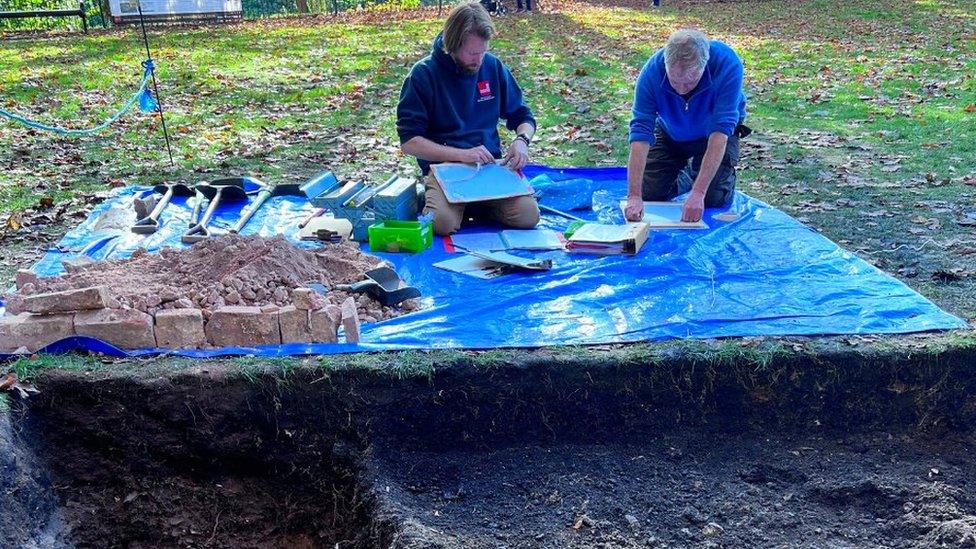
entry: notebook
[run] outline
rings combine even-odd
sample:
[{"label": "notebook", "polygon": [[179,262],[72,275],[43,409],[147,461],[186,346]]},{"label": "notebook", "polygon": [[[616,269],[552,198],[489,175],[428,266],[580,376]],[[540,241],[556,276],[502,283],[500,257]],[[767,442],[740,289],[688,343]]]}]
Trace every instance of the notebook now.
[{"label": "notebook", "polygon": [[554,231],[542,229],[520,230],[511,229],[498,232],[466,233],[451,235],[451,242],[457,248],[472,251],[493,251],[516,250],[538,251],[559,250],[564,248],[563,242],[559,238],[558,234]]}]

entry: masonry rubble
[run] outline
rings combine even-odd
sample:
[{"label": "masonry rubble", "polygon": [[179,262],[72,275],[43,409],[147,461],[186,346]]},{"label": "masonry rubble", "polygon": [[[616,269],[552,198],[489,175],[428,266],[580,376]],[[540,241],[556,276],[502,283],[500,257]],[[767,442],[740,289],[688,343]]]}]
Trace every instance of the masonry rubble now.
[{"label": "masonry rubble", "polygon": [[187,249],[163,249],[159,254],[138,250],[130,259],[92,263],[69,269],[59,277],[39,277],[27,270],[16,273],[16,292],[2,296],[7,315],[0,317],[0,352],[35,351],[50,343],[74,335],[96,337],[123,349],[163,348],[170,349],[268,345],[284,343],[336,343],[341,333],[347,343],[359,342],[361,324],[391,318],[419,307],[415,299],[395,307],[384,307],[366,295],[330,290],[324,295],[304,285],[313,282],[329,288],[362,280],[366,271],[381,265],[381,259],[362,252],[353,242],[311,250],[293,245],[284,238],[229,235],[206,240]]}]

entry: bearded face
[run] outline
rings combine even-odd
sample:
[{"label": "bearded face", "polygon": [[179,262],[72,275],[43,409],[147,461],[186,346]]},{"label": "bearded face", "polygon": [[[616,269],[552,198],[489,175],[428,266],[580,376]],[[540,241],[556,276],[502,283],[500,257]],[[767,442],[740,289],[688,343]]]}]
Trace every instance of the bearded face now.
[{"label": "bearded face", "polygon": [[477,73],[483,61],[485,53],[488,51],[488,41],[478,36],[472,34],[468,34],[457,52],[453,53],[452,56],[461,71],[468,75],[473,75]]}]

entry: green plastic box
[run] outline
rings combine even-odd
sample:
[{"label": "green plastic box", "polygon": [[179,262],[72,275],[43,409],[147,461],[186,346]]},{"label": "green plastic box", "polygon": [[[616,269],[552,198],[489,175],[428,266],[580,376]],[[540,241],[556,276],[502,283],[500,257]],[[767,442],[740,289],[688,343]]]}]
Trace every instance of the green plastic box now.
[{"label": "green plastic box", "polygon": [[371,252],[405,252],[416,253],[431,247],[433,240],[432,228],[430,224],[422,224],[418,221],[408,221],[388,220],[368,226],[368,238]]}]

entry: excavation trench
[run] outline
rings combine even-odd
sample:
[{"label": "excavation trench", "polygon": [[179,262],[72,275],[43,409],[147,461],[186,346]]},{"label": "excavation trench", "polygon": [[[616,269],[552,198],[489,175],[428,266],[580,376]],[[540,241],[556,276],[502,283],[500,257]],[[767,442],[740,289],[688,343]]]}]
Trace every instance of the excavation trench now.
[{"label": "excavation trench", "polygon": [[683,357],[661,360],[559,357],[540,351],[489,364],[474,356],[441,363],[425,374],[402,376],[392,353],[388,370],[357,368],[242,369],[240,364],[215,361],[165,375],[112,368],[87,373],[48,369],[35,374],[40,392],[25,401],[11,398],[0,424],[4,474],[0,523],[3,546],[216,547],[604,547],[777,545],[976,546],[976,505],[966,488],[976,481],[976,466],[970,464],[975,395],[970,352],[872,357],[840,353],[831,356],[778,358],[768,365],[703,363]]}]

